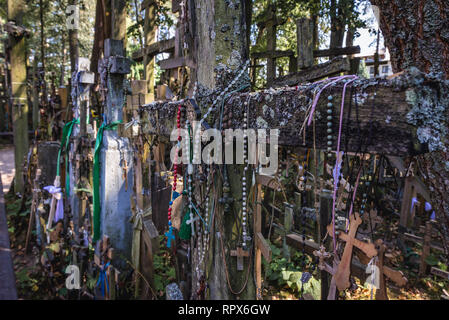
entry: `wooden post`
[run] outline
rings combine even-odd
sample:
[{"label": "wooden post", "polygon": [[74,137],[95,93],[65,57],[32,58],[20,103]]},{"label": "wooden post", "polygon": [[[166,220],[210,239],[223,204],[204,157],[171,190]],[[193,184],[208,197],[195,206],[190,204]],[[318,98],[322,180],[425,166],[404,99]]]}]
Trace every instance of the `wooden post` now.
[{"label": "wooden post", "polygon": [[426,272],[427,266],[426,260],[430,253],[430,245],[432,234],[432,222],[427,220],[424,238],[423,245],[419,270],[419,275],[423,276]]},{"label": "wooden post", "polygon": [[[10,53],[11,79],[10,83],[12,95],[10,101],[10,110],[12,110],[13,131],[15,150],[14,154],[15,158],[15,167],[14,192],[24,194],[23,168],[23,164],[28,151],[29,144],[28,137],[28,110],[26,80],[26,60],[25,31],[14,35],[11,31],[9,36],[10,44]],[[22,25],[22,19],[25,14],[25,4],[23,0],[8,0],[8,21],[14,21],[16,26]]]},{"label": "wooden post", "polygon": [[118,0],[112,0],[111,3],[112,16],[111,23],[112,39],[124,41],[122,42],[126,52],[126,20],[127,16],[126,7],[126,1]]},{"label": "wooden post", "polygon": [[302,70],[309,68],[313,65],[314,61],[313,46],[313,33],[314,25],[312,19],[302,18],[296,21],[297,29],[297,59],[298,69]]},{"label": "wooden post", "polygon": [[[131,206],[131,198],[133,182],[133,163],[131,146],[128,139],[119,137],[115,130],[104,130],[103,139],[100,151],[100,192],[99,196],[101,205],[100,215],[101,219],[101,233],[109,235],[112,246],[117,250],[117,259],[122,255],[129,260],[131,256],[132,234],[132,226],[129,222],[132,215]],[[130,72],[130,60],[124,57],[124,50],[122,40],[105,39],[105,57],[109,66],[109,71],[106,85],[112,89],[107,91],[105,110],[107,125],[122,120],[124,98],[123,81],[126,74]]]},{"label": "wooden post", "polygon": [[[320,210],[319,214],[320,218],[319,231],[319,238],[318,243],[321,243],[324,238],[326,234],[326,229],[330,219],[332,210],[332,195],[329,190],[323,189],[320,195]],[[321,282],[321,300],[325,300],[328,296],[329,292],[329,273],[325,270],[321,270],[320,274]],[[326,245],[322,244],[326,250],[328,249]],[[326,242],[329,243],[329,241]]]},{"label": "wooden post", "polygon": [[[270,6],[268,10],[269,12],[269,19],[266,24],[266,28],[267,32],[266,34],[267,38],[267,50],[270,52],[274,52],[276,49],[276,11],[274,6]],[[267,61],[267,87],[270,87],[276,77],[276,58],[270,57]]]},{"label": "wooden post", "polygon": [[261,215],[262,209],[262,186],[259,182],[256,186],[256,210],[254,218],[254,229],[256,249],[255,252],[255,263],[256,285],[256,300],[262,300],[262,254],[267,262],[271,262],[271,249],[268,243],[264,238],[261,231],[262,223],[262,219]]},{"label": "wooden post", "polygon": [[289,261],[290,257],[289,247],[286,242],[286,235],[289,234],[292,229],[293,225],[293,207],[290,203],[284,202],[285,211],[284,212],[284,224],[283,245],[283,249],[284,257],[286,257]]},{"label": "wooden post", "polygon": [[39,95],[38,88],[37,67],[37,59],[34,59],[33,66],[33,83],[32,94],[33,98],[32,103],[33,108],[32,111],[32,115],[33,131],[38,130],[39,126],[40,113],[39,106]]},{"label": "wooden post", "polygon": [[[155,7],[153,1],[147,1],[143,3],[147,6],[144,7],[142,4],[142,9],[145,9],[144,29],[145,39],[145,48],[156,42],[156,37],[157,27],[155,23],[156,19]],[[155,80],[155,57],[152,55],[145,54],[143,60],[144,58],[144,78],[147,82],[147,88],[151,98],[149,99],[154,100],[155,96],[155,88],[154,84]]]}]

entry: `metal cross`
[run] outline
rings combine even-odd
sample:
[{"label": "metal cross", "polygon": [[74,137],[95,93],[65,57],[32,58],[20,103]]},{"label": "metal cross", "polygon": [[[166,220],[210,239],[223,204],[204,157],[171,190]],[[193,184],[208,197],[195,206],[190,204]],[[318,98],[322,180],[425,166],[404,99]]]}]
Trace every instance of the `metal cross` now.
[{"label": "metal cross", "polygon": [[195,231],[194,228],[194,222],[200,219],[199,218],[197,215],[194,219],[193,217],[194,215],[192,211],[190,213],[189,220],[186,221],[186,224],[190,224],[191,228],[192,236],[193,236]]}]

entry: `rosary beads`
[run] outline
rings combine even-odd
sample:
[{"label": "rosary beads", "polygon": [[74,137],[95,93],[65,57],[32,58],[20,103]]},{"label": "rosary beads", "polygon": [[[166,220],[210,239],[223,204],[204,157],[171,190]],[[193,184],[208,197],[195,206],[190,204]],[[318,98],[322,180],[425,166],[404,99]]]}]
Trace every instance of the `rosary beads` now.
[{"label": "rosary beads", "polygon": [[180,125],[181,119],[181,110],[182,106],[179,104],[177,114],[177,127],[178,131],[177,148],[175,155],[173,181],[172,195],[172,199],[169,203],[168,214],[168,221],[169,231],[165,234],[167,237],[167,247],[171,248],[171,241],[174,241],[175,238],[173,232],[173,228],[171,218],[173,201],[180,195],[176,191],[177,182],[178,166],[177,161],[178,163],[178,153],[181,147],[181,123]]},{"label": "rosary beads", "polygon": [[[244,103],[246,109],[244,113],[243,132],[244,143],[243,144],[244,172],[242,179],[242,235],[243,235],[242,239],[243,243],[242,244],[244,249],[246,249],[247,245],[246,241],[251,239],[247,234],[246,222],[247,220],[247,190],[246,177],[249,165],[247,156],[248,140],[247,130],[248,122],[248,115],[249,105],[247,100]],[[248,101],[250,96],[248,94]]]},{"label": "rosary beads", "polygon": [[216,104],[224,98],[224,96],[230,89],[243,75],[249,65],[250,61],[248,59],[244,65],[243,65],[242,69],[237,75],[231,82],[218,96],[218,97],[213,100],[212,104],[208,109],[208,111],[204,114],[202,119],[200,120],[200,124],[202,124],[207,118],[212,111],[216,109]]},{"label": "rosary beads", "polygon": [[331,157],[332,154],[331,154],[333,142],[333,138],[332,133],[333,133],[332,126],[332,121],[333,115],[332,117],[333,109],[333,102],[332,104],[333,96],[331,95],[328,96],[327,113],[327,134],[328,132],[327,139],[327,145],[328,157]]}]

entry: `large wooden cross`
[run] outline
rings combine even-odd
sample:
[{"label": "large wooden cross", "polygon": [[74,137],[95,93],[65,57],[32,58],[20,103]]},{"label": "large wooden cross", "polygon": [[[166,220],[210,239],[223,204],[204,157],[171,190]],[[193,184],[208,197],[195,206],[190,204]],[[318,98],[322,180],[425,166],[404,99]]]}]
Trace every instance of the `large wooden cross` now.
[{"label": "large wooden cross", "polygon": [[[337,271],[334,276],[336,281],[337,288],[340,290],[344,290],[350,286],[350,282],[349,278],[350,274],[350,269],[352,258],[352,252],[354,246],[358,248],[364,252],[367,256],[371,258],[377,255],[377,251],[374,244],[361,241],[355,238],[357,231],[358,227],[362,222],[362,221],[358,213],[354,213],[356,214],[350,216],[350,223],[349,230],[348,234],[340,231],[338,235],[340,239],[346,242],[346,245]],[[328,228],[329,235],[334,237],[332,225],[329,225]]]}]

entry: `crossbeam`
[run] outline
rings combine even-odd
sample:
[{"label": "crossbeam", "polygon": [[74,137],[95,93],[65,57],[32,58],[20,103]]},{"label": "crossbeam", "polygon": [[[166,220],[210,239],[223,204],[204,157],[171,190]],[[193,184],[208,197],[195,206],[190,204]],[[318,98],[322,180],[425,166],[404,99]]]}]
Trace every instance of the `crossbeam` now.
[{"label": "crossbeam", "polygon": [[[406,93],[409,88],[403,86],[399,87],[389,80],[367,80],[356,81],[353,85],[353,96],[349,85],[346,93],[341,132],[341,139],[340,150],[347,152],[367,152],[399,156],[405,156],[425,152],[425,146],[418,143],[415,132],[416,128],[407,122],[407,113],[413,107],[407,102]],[[244,110],[243,105],[248,99],[250,107],[248,128],[259,129],[279,129],[279,144],[283,146],[313,148],[314,144],[313,124],[305,127],[305,135],[299,132],[307,117],[307,110],[313,97],[313,86],[307,85],[301,85],[296,88],[292,87],[286,87],[275,90],[269,89],[253,93],[234,93],[227,98],[224,107],[231,111],[233,115],[229,127],[234,129],[243,128]],[[146,118],[147,122],[142,129],[143,134],[157,134],[168,138],[176,120],[176,111],[179,103],[185,104],[191,115],[195,113],[189,101],[175,101],[173,102],[154,102],[141,107],[142,118]],[[331,94],[336,107],[332,121],[334,132],[338,132],[342,91],[342,84],[325,88],[317,104],[315,114],[316,145],[317,149],[327,149],[327,122],[326,118],[327,98]],[[332,149],[336,150],[336,133]],[[350,101],[352,106],[349,111]],[[214,127],[213,123],[208,126]]]},{"label": "crossbeam", "polygon": [[171,39],[163,40],[159,41],[151,44],[146,47],[141,49],[137,51],[132,54],[132,59],[137,62],[141,62],[143,59],[145,55],[152,56],[154,56],[161,53],[169,52],[173,52],[175,49],[175,38],[169,38]]}]

